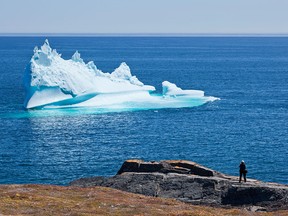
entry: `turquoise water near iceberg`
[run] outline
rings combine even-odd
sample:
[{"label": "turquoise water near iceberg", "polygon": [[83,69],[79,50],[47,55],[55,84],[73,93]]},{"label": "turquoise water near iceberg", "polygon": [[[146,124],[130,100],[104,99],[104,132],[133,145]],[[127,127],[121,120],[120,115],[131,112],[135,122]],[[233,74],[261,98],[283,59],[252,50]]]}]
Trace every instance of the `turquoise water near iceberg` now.
[{"label": "turquoise water near iceberg", "polygon": [[34,183],[65,184],[76,178],[99,175],[109,176],[115,174],[125,159],[138,158],[146,160],[183,159],[191,160],[228,174],[237,175],[239,162],[245,159],[249,172],[249,177],[288,184],[288,165],[287,161],[288,149],[288,138],[287,134],[288,122],[288,102],[287,98],[288,86],[288,38],[258,37],[115,37],[54,37],[48,38],[51,45],[59,51],[65,59],[70,58],[77,49],[85,61],[93,60],[100,70],[111,72],[124,60],[130,67],[133,75],[137,76],[143,83],[155,86],[160,94],[162,80],[169,80],[184,89],[197,89],[204,90],[206,95],[222,98],[221,100],[190,108],[139,110],[104,110],[97,112],[91,109],[45,110],[27,111],[23,109],[24,91],[22,84],[24,70],[31,57],[34,46],[42,44],[45,38],[37,37],[0,37],[0,148],[0,183]]}]

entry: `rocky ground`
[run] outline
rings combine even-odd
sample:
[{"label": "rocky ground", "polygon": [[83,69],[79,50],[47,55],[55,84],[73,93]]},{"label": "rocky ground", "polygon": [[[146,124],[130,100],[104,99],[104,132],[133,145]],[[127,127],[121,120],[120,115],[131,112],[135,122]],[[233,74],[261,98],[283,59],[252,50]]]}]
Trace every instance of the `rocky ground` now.
[{"label": "rocky ground", "polygon": [[82,187],[100,186],[109,187],[129,192],[156,197],[170,198],[174,198],[178,200],[195,204],[201,204],[219,207],[229,207],[233,206],[250,208],[256,211],[272,211],[281,209],[288,210],[288,186],[274,183],[266,183],[248,178],[247,182],[238,183],[238,177],[226,175],[202,166],[190,161],[183,161],[179,160],[175,161],[147,162],[136,160],[127,160],[122,166],[117,175],[109,178],[100,177],[84,178],[71,182],[70,185]]},{"label": "rocky ground", "polygon": [[160,198],[129,193],[110,188],[100,187],[81,188],[77,187],[67,187],[43,185],[0,185],[0,215],[35,215],[40,216],[53,215],[74,215],[72,216],[83,215],[87,216],[90,215],[145,215],[150,216],[173,215],[189,215],[194,216],[199,215],[203,216],[238,215],[250,216],[257,215],[270,216],[274,215],[281,216],[288,215],[288,211],[260,212],[250,212],[254,209],[240,208],[219,208],[188,204],[174,199]]}]

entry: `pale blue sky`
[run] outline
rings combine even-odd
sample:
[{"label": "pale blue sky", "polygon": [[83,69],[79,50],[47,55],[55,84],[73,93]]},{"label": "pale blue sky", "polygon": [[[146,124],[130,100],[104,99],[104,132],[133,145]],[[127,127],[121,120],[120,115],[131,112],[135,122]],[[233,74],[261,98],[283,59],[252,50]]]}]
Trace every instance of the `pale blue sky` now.
[{"label": "pale blue sky", "polygon": [[0,33],[112,33],[172,33],[205,34],[209,33],[220,34],[224,33],[237,34],[288,34],[288,0],[144,0],[53,0],[0,0]]}]

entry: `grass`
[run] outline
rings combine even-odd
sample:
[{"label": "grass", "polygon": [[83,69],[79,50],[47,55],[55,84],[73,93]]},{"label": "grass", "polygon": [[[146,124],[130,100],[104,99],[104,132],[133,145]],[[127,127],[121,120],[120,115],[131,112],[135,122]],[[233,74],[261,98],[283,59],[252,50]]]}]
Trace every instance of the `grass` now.
[{"label": "grass", "polygon": [[107,215],[145,215],[149,216],[168,215],[198,216],[243,215],[262,215],[264,216],[277,215],[281,216],[288,215],[288,211],[264,212],[260,213],[250,212],[244,209],[234,208],[218,208],[188,204],[172,199],[150,197],[121,191],[109,188],[99,187],[88,188],[66,187],[47,185],[2,185],[0,188],[0,215],[39,215],[43,216],[47,215],[72,215],[70,216]]}]

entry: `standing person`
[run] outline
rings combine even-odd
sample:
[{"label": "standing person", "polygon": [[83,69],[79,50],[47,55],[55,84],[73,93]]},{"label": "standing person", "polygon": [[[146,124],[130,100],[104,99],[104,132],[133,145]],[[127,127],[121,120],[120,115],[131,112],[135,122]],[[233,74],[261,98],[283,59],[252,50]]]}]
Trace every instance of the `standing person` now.
[{"label": "standing person", "polygon": [[246,182],[246,172],[247,174],[246,166],[244,160],[242,160],[239,166],[240,177],[239,178],[239,184],[241,182],[242,176],[242,174],[244,178],[244,182]]}]

